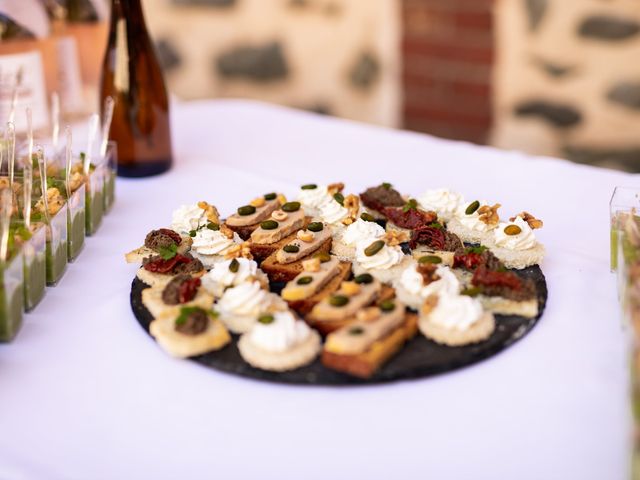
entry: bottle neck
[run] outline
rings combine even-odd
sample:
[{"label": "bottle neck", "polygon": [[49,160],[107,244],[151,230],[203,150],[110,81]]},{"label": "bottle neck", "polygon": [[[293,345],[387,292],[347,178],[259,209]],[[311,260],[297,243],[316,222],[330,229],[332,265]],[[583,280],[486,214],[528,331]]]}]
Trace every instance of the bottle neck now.
[{"label": "bottle neck", "polygon": [[112,0],[112,19],[126,18],[130,22],[144,28],[145,26],[145,21],[142,7],[141,0]]}]

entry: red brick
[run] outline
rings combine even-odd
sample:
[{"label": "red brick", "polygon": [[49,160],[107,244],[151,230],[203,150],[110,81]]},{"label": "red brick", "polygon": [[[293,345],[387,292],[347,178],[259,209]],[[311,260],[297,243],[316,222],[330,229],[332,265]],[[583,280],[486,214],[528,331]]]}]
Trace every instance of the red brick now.
[{"label": "red brick", "polygon": [[403,39],[402,51],[407,55],[411,55],[444,59],[460,60],[465,62],[491,64],[493,61],[493,49],[484,47],[464,46],[433,42],[428,40],[408,39]]},{"label": "red brick", "polygon": [[491,112],[459,111],[454,111],[446,106],[438,107],[419,107],[411,105],[405,105],[404,112],[405,119],[426,119],[435,120],[444,123],[459,124],[459,125],[488,128],[491,124],[492,117]]}]

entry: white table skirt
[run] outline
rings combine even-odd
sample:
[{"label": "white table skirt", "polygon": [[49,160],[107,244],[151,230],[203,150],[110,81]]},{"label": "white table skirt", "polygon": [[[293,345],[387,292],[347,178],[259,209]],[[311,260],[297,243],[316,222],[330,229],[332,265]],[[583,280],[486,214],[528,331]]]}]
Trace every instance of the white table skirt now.
[{"label": "white table skirt", "polygon": [[[0,479],[251,479],[431,478],[436,479],[621,479],[626,477],[628,453],[627,369],[614,278],[608,271],[608,201],[614,185],[640,185],[637,176],[432,138],[428,136],[382,129],[245,101],[211,101],[177,105],[173,112],[175,166],[169,174],[143,180],[119,180],[117,203],[96,237],[88,239],[83,253],[56,288],[50,289],[38,309],[28,316],[15,343],[0,346]],[[210,200],[225,214],[259,193],[276,190],[293,194],[301,183],[344,181],[351,193],[386,180],[402,191],[416,195],[428,188],[446,186],[476,198],[503,203],[503,215],[528,209],[546,222],[539,235],[549,251],[543,266],[550,292],[547,309],[538,326],[523,340],[491,359],[455,372],[421,380],[358,388],[295,387],[258,382],[210,370],[191,362],[171,359],[140,328],[129,309],[129,290],[137,266],[124,264],[123,253],[139,245],[149,229],[169,224],[172,210],[182,203]]]}]

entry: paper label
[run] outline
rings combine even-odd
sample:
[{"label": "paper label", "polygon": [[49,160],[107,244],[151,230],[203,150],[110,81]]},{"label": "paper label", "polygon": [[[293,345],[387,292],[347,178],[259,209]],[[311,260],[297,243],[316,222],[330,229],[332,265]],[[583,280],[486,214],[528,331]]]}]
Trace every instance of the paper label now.
[{"label": "paper label", "polygon": [[[26,108],[30,107],[32,111],[33,131],[46,128],[49,123],[49,118],[45,79],[41,54],[37,51],[0,56],[0,130],[3,129],[10,116],[13,94],[19,76],[20,82],[17,89],[17,99],[13,121],[17,133],[25,133],[27,128]],[[21,76],[17,75],[21,70]]]}]

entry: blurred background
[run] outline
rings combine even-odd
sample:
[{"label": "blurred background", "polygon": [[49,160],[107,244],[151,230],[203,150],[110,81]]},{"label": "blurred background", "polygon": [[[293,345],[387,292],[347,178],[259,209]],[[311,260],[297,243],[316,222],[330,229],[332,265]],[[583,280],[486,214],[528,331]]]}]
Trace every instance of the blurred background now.
[{"label": "blurred background", "polygon": [[[143,0],[147,21],[172,94],[182,100],[229,97],[252,98],[339,117],[521,151],[567,158],[577,162],[640,172],[640,3],[636,0]],[[0,115],[8,106],[18,70],[21,75],[21,98],[39,102],[45,123],[49,93],[59,91],[64,114],[71,118],[96,109],[97,89],[108,27],[110,0],[0,0]]]}]

